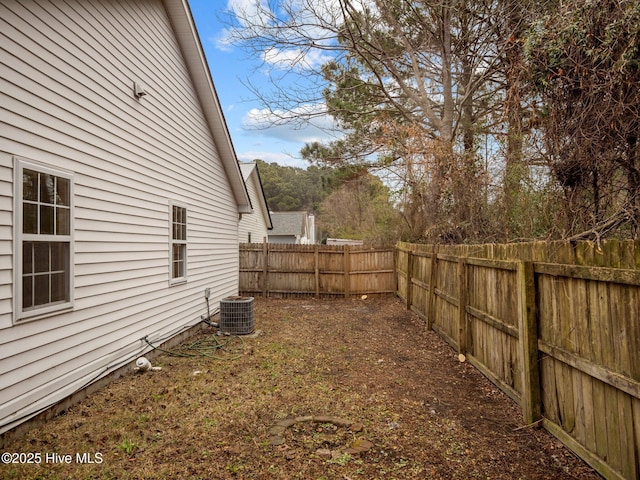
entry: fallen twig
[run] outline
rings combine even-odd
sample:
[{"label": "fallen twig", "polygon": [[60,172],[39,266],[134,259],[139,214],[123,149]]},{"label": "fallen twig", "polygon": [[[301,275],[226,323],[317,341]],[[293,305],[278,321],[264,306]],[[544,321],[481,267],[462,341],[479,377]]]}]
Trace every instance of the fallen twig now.
[{"label": "fallen twig", "polygon": [[537,428],[543,421],[543,419],[540,419],[534,422],[517,428],[513,430],[514,432],[517,431],[529,428]]}]

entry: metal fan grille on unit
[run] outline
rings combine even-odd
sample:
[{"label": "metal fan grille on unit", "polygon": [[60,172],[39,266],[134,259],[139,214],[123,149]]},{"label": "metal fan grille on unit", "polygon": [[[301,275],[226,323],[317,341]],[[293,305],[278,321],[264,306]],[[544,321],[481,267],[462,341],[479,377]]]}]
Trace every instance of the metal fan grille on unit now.
[{"label": "metal fan grille on unit", "polygon": [[223,298],[220,303],[220,319],[219,326],[220,332],[238,335],[254,333],[254,305],[253,307],[254,297],[234,296]]}]

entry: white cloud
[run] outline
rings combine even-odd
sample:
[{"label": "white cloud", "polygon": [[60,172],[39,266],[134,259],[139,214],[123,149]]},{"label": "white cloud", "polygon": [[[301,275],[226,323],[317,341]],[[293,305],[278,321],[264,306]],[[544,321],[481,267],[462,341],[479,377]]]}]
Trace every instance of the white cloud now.
[{"label": "white cloud", "polygon": [[332,57],[319,49],[303,50],[299,48],[285,49],[284,50],[273,47],[263,52],[263,60],[267,63],[282,69],[296,68],[306,70],[314,69],[331,60]]},{"label": "white cloud", "polygon": [[232,50],[237,39],[233,40],[240,32],[240,38],[243,30],[261,25],[265,27],[270,23],[273,18],[273,14],[270,9],[267,0],[228,0],[226,10],[230,24],[236,22],[236,26],[229,28],[223,28],[216,37],[210,38],[210,40],[217,49],[226,52],[228,52]]},{"label": "white cloud", "polygon": [[225,27],[216,37],[210,37],[208,40],[219,50],[225,52],[229,52],[233,50],[233,43],[231,39],[231,31]]},{"label": "white cloud", "polygon": [[243,120],[243,124],[250,128],[261,128],[273,125],[297,124],[304,123],[305,120],[309,120],[326,117],[330,119],[327,113],[327,109],[325,103],[309,103],[295,107],[290,110],[273,110],[265,108],[262,109],[254,108],[248,111]]},{"label": "white cloud", "polygon": [[[332,118],[326,114],[326,107],[322,104],[313,105],[309,104],[300,107],[289,113],[279,112],[271,112],[266,109],[252,109],[247,112],[242,121],[242,132],[236,138],[243,146],[237,149],[237,156],[242,161],[250,161],[258,158],[270,163],[274,162],[286,166],[292,166],[306,168],[309,164],[300,157],[300,151],[304,144],[317,141],[324,142],[334,140],[340,136],[340,132],[335,130],[335,124]],[[293,113],[315,116],[307,122],[291,120]]]},{"label": "white cloud", "polygon": [[326,112],[326,106],[322,104],[311,104],[298,107],[288,112],[254,108],[247,112],[242,121],[242,127],[246,134],[274,138],[288,142],[301,144],[319,141],[325,141],[333,139],[339,135],[335,121]]},{"label": "white cloud", "polygon": [[252,23],[254,22],[266,24],[273,15],[266,0],[228,0],[227,5],[227,10],[235,15],[237,21],[244,27],[248,26],[247,22],[250,18]]},{"label": "white cloud", "polygon": [[[245,40],[248,44],[255,43],[250,49],[270,38],[274,45],[264,47],[261,57],[266,64],[276,69],[288,70],[292,68],[299,70],[307,70],[316,68],[333,58],[326,53],[325,48],[336,43],[336,29],[341,20],[341,11],[338,0],[324,0],[313,2],[306,0],[280,0],[272,3],[278,11],[272,11],[269,0],[228,0],[226,11],[230,19],[235,23],[235,27],[223,29],[217,37],[211,40],[220,51],[230,51],[234,44],[241,45]],[[299,48],[293,45],[306,45],[307,47]],[[320,47],[311,47],[311,43]]]},{"label": "white cloud", "polygon": [[276,163],[283,166],[288,166],[302,168],[307,168],[308,162],[300,158],[295,157],[292,155],[285,152],[277,152],[269,151],[254,150],[250,151],[237,152],[237,157],[240,161],[245,162],[252,161],[258,159],[262,160],[268,163]]}]

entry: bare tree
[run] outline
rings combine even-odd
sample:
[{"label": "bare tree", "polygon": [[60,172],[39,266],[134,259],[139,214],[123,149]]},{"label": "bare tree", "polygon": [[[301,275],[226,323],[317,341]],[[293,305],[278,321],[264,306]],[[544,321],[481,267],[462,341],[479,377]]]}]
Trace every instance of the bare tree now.
[{"label": "bare tree", "polygon": [[561,8],[534,24],[528,35],[526,53],[531,75],[531,83],[541,97],[540,122],[543,128],[548,161],[556,179],[563,187],[567,215],[564,220],[566,236],[573,238],[598,238],[605,234],[631,235],[637,238],[640,234],[640,113],[640,3],[629,0],[608,0],[594,3],[582,0],[573,0],[563,3]]},{"label": "bare tree", "polygon": [[[640,215],[637,125],[638,112],[631,87],[639,81],[630,68],[638,52],[620,45],[638,45],[635,17],[638,6],[629,0],[606,0],[606,14],[618,15],[607,24],[592,2],[570,1],[560,10],[561,1],[547,0],[541,2],[506,0],[283,0],[255,2],[251,10],[235,11],[231,37],[271,66],[273,91],[254,90],[274,120],[312,121],[317,116],[331,114],[343,131],[343,137],[328,143],[308,145],[302,152],[304,158],[324,164],[361,163],[393,173],[407,219],[414,227],[411,237],[433,240],[510,239],[516,236],[548,235],[532,225],[552,225],[554,215],[569,212],[558,235],[568,237],[618,215],[628,215],[637,231]],[[572,31],[585,31],[579,20],[596,18],[590,40],[612,36],[608,49],[615,65],[607,65],[569,42]],[[503,156],[491,160],[479,150],[481,144],[504,144]],[[566,208],[551,213],[556,183],[563,187]],[[623,74],[605,88],[599,83],[629,56]],[[544,205],[546,218],[529,222],[539,204]],[[532,165],[546,165],[551,175],[532,174]],[[542,145],[545,162],[528,150]],[[582,15],[575,16],[575,4],[587,4]],[[554,12],[530,29],[543,11]],[[535,190],[541,178],[548,180],[544,190]],[[300,74],[305,82],[283,82]],[[604,110],[598,106],[601,99],[612,100]],[[624,31],[621,20],[632,26]],[[492,186],[490,178],[503,182]],[[606,119],[616,119],[608,128]]]},{"label": "bare tree", "polygon": [[325,199],[321,205],[319,227],[331,237],[361,239],[367,244],[381,245],[395,243],[401,236],[398,210],[394,208],[390,200],[389,189],[383,185],[379,178],[365,172],[348,180]]}]

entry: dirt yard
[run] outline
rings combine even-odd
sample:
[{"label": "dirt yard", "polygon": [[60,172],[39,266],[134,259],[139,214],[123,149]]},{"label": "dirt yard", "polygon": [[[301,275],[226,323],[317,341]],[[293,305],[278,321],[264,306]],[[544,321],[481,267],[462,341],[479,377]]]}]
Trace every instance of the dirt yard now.
[{"label": "dirt yard", "polygon": [[[39,455],[38,464],[0,464],[0,479],[36,479],[317,479],[363,480],[382,479],[599,479],[598,475],[543,429],[522,426],[519,408],[468,363],[460,363],[455,352],[394,298],[335,300],[257,298],[255,302],[255,326],[258,334],[250,338],[216,337],[210,327],[169,354],[163,354],[152,361],[162,370],[126,375],[7,447],[3,451]],[[210,347],[220,341],[231,342],[223,349]]]}]

